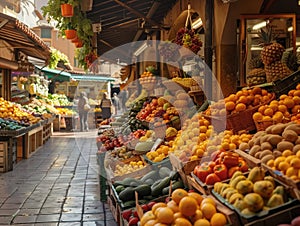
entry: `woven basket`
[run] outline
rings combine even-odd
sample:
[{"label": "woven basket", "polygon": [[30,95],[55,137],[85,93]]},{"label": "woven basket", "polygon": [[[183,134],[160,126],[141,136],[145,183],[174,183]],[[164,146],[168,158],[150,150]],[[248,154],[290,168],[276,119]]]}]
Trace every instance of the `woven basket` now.
[{"label": "woven basket", "polygon": [[[269,126],[277,124],[277,122],[273,120],[269,120],[265,121],[253,121],[255,122],[256,130],[259,131],[265,131]],[[282,123],[287,123],[291,121],[287,118],[286,118],[284,119],[283,119]]]}]

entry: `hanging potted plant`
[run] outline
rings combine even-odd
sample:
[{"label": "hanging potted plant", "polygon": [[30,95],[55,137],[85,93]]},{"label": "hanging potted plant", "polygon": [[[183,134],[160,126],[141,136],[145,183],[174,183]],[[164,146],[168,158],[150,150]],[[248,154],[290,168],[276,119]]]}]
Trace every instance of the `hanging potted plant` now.
[{"label": "hanging potted plant", "polygon": [[67,29],[65,29],[65,35],[67,39],[72,39],[76,38],[77,34],[76,35],[76,31],[73,27],[71,23],[70,22],[67,26]]},{"label": "hanging potted plant", "polygon": [[61,4],[61,13],[63,17],[72,17],[74,14],[73,5],[69,3],[65,3]]}]

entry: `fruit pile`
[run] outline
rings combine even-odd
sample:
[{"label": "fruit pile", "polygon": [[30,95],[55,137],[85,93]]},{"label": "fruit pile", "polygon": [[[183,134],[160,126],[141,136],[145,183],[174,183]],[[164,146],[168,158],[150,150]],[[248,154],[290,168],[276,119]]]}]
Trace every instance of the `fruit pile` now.
[{"label": "fruit pile", "polygon": [[35,124],[40,121],[40,117],[36,117],[29,113],[23,110],[21,106],[5,100],[1,97],[0,100],[0,118],[6,119],[10,119],[15,121],[21,124],[25,125],[30,125]]},{"label": "fruit pile", "polygon": [[220,100],[213,104],[209,106],[209,108],[204,112],[206,115],[213,116],[222,116],[229,115],[247,110],[248,109],[252,109],[257,106],[268,103],[272,100],[273,96],[273,94],[268,92],[267,90],[259,88],[260,87],[254,87],[254,88],[246,90],[241,90],[235,93],[230,95],[222,100]]},{"label": "fruit pile", "polygon": [[190,49],[193,53],[197,54],[198,52],[201,48],[203,44],[200,38],[199,34],[198,34],[192,29],[188,29],[184,27],[185,28],[180,28],[176,34],[176,36],[173,42],[178,45],[180,46],[184,46],[186,48]]},{"label": "fruit pile", "polygon": [[241,144],[240,149],[250,149],[249,154],[254,157],[261,160],[261,162],[267,164],[271,160],[273,160],[278,157],[283,155],[287,158],[287,155],[296,154],[299,149],[300,151],[300,141],[299,137],[300,131],[300,125],[293,122],[288,123],[277,123],[279,124],[269,126],[265,131],[260,131],[256,133],[250,141],[246,144]]},{"label": "fruit pile", "polygon": [[117,176],[121,176],[134,172],[143,168],[146,167],[146,166],[143,161],[139,160],[140,161],[132,161],[128,164],[121,164],[117,163],[115,167],[114,174],[115,178]]},{"label": "fruit pile", "polygon": [[280,184],[275,181],[273,177],[269,176],[266,176],[264,170],[258,167],[254,167],[249,172],[248,176],[244,175],[241,171],[236,171],[228,183],[223,183],[221,182],[215,183],[213,191],[219,194],[222,198],[226,199],[228,203],[238,210],[242,215],[247,216],[255,215],[256,214],[263,210],[267,210],[281,205],[288,201],[284,187]]},{"label": "fruit pile", "polygon": [[213,156],[212,161],[204,162],[203,162],[199,165],[196,166],[193,171],[194,175],[198,177],[201,181],[207,185],[213,185],[217,182],[223,181],[227,179],[231,178],[236,171],[247,172],[248,170],[248,165],[246,161],[236,153],[228,151],[218,151],[214,153],[213,152]]},{"label": "fruit pile", "polygon": [[140,76],[140,78],[139,80],[141,85],[145,87],[147,91],[148,88],[152,88],[153,89],[155,85],[156,79],[155,75],[153,74],[157,71],[156,70],[154,67],[150,66],[146,68],[146,72],[145,70]]},{"label": "fruit pile", "polygon": [[300,179],[300,150],[295,153],[295,155],[292,151],[288,150],[285,150],[282,154],[282,156],[280,156],[274,159],[268,161],[267,164],[271,169],[280,171],[282,174],[295,181],[299,181]]},{"label": "fruit pile", "polygon": [[166,225],[203,226],[208,225],[215,226],[223,226],[227,224],[227,220],[226,216],[222,213],[218,212],[216,203],[214,199],[210,197],[203,196],[198,193],[192,191],[188,192],[185,190],[180,188],[173,191],[170,199],[165,202],[158,202],[154,204],[150,210],[143,214],[142,218],[140,220],[140,226],[153,225]]},{"label": "fruit pile", "polygon": [[76,112],[74,110],[66,108],[57,108],[58,113],[61,115],[71,116],[76,115]]},{"label": "fruit pile", "polygon": [[293,120],[297,119],[298,112],[300,111],[300,84],[298,84],[296,88],[297,89],[290,90],[288,94],[282,94],[279,98],[279,100],[273,100],[267,105],[263,105],[259,107],[257,112],[253,114],[253,120],[259,122],[261,121],[266,122],[270,121],[273,124],[290,121],[293,116]]}]

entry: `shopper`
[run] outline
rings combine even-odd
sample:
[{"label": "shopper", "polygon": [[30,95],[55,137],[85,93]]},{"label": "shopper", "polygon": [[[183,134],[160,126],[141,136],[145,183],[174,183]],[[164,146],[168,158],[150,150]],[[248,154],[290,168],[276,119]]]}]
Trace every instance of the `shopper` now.
[{"label": "shopper", "polygon": [[80,94],[79,100],[78,103],[78,110],[80,122],[80,130],[81,132],[90,130],[89,129],[88,126],[88,113],[90,109],[90,104],[89,106],[88,99],[86,93],[82,91]]},{"label": "shopper", "polygon": [[118,97],[117,93],[114,93],[113,96],[112,100],[114,107],[114,114],[117,115],[118,111],[122,110],[121,109],[121,105],[120,100]]},{"label": "shopper", "polygon": [[111,108],[112,104],[110,98],[109,100],[106,93],[104,93],[103,98],[101,102],[100,106],[102,110],[102,117],[103,119],[107,119],[111,117]]}]

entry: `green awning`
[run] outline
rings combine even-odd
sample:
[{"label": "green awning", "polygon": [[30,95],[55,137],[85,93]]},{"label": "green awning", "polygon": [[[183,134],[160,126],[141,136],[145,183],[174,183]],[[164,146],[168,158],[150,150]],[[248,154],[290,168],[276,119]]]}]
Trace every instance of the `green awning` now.
[{"label": "green awning", "polygon": [[88,75],[76,74],[72,74],[72,79],[82,81],[101,81],[105,82],[110,81],[114,81],[117,79],[110,77],[95,75]]},{"label": "green awning", "polygon": [[43,67],[37,66],[35,67],[37,68],[43,72],[45,76],[47,76],[48,79],[52,79],[53,78],[58,81],[70,81],[71,77],[71,74],[68,72],[63,71],[55,69],[51,69],[47,67]]}]

